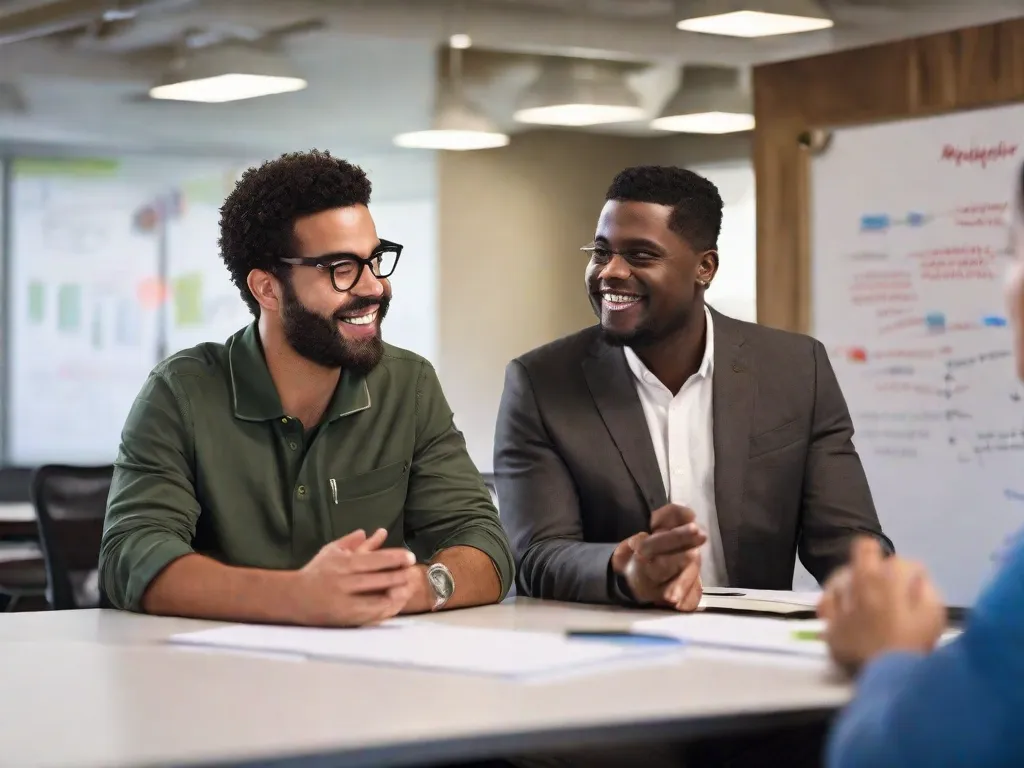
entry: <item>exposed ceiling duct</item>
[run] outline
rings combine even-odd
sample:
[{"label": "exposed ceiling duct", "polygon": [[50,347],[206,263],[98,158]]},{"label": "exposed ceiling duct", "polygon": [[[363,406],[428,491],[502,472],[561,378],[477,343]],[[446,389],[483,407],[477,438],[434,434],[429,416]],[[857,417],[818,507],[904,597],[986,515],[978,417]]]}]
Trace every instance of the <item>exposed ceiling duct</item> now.
[{"label": "exposed ceiling duct", "polygon": [[104,24],[118,25],[135,20],[139,15],[180,8],[192,4],[197,0],[53,0],[45,3],[30,5],[0,15],[0,45],[32,40],[75,30],[86,30],[92,28],[100,35]]}]

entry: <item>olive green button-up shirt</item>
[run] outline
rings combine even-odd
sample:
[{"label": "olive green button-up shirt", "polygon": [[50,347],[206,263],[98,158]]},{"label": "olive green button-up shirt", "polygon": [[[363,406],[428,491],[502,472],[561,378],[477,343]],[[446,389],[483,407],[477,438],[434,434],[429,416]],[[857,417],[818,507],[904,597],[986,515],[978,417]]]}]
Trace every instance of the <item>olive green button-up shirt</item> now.
[{"label": "olive green button-up shirt", "polygon": [[390,531],[386,546],[408,546],[422,562],[449,546],[470,546],[485,552],[495,564],[505,596],[513,580],[513,557],[489,493],[470,458],[431,364],[413,353],[386,345],[381,364],[364,378],[344,373],[319,428],[306,436],[302,423],[284,412],[264,359],[255,323],[236,333],[224,344],[203,344],[168,358],[154,369],[135,401],[124,426],[106,513],[99,568],[102,588],[115,606],[138,611],[147,586],[170,562],[195,551],[230,565],[270,569],[296,569],[307,563],[323,545],[357,529]]}]

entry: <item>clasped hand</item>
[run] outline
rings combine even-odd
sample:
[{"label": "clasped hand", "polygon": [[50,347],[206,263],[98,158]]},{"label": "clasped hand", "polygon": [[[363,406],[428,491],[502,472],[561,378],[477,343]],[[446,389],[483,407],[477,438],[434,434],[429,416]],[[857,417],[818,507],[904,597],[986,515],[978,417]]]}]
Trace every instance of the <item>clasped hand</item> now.
[{"label": "clasped hand", "polygon": [[639,533],[621,542],[614,551],[612,558],[612,569],[624,577],[635,599],[642,603],[651,604],[686,612],[696,611],[702,594],[700,575],[701,560],[700,548],[708,538],[696,523],[693,510],[676,504],[669,504],[654,511],[651,520],[651,532]]},{"label": "clasped hand", "polygon": [[358,626],[377,623],[395,616],[405,608],[420,579],[414,554],[405,548],[382,548],[388,532],[382,528],[369,537],[361,529],[325,545],[309,563],[297,572],[297,586],[294,597],[297,623],[321,626]]},{"label": "clasped hand", "polygon": [[884,652],[901,650],[926,654],[934,648],[946,626],[946,611],[937,591],[921,565],[893,556],[885,559],[877,539],[861,538],[854,542],[849,565],[838,570],[827,582],[818,607],[818,614],[826,623],[825,637],[833,659],[850,673],[855,673],[861,666]]}]

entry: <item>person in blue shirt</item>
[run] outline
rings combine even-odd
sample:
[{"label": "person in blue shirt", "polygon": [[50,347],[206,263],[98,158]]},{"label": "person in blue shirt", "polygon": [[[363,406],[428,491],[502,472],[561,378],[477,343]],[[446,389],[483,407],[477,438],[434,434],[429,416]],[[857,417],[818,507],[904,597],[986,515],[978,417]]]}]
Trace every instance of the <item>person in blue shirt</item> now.
[{"label": "person in blue shirt", "polygon": [[[897,557],[885,558],[875,540],[856,541],[849,564],[827,583],[818,611],[827,624],[825,636],[834,660],[859,676],[855,699],[838,717],[829,736],[826,756],[828,768],[918,768],[1024,766],[1024,530],[1009,544],[998,573],[979,598],[960,637],[935,649],[945,625],[945,608],[923,568]],[[1006,284],[1018,376],[1024,381],[1024,171],[1022,167],[1013,229],[1016,257]]]}]

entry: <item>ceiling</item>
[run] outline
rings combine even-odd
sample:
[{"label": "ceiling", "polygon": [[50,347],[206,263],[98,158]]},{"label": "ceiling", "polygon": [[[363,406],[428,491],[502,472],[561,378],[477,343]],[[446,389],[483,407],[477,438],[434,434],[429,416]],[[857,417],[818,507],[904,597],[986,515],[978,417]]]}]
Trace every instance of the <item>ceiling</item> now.
[{"label": "ceiling", "polygon": [[[509,126],[517,92],[535,72],[537,54],[589,56],[642,64],[631,77],[649,111],[657,111],[676,85],[680,63],[750,65],[1021,16],[1022,0],[831,0],[827,4],[838,22],[834,30],[759,40],[720,38],[677,31],[674,0],[137,0],[119,3],[114,0],[0,0],[0,40],[20,37],[10,14],[31,9],[53,34],[0,43],[0,78],[22,95],[26,109],[19,113],[0,97],[0,138],[6,145],[71,144],[248,157],[273,151],[318,146],[349,152],[390,152],[393,134],[427,126],[434,93],[437,49],[452,32],[467,32],[473,39],[472,55],[488,63],[471,82],[471,93],[497,121]],[[268,30],[292,27],[293,31],[276,39],[311,85],[303,91],[241,102],[209,105],[151,101],[144,95],[186,33],[208,42],[232,38],[257,39]],[[118,5],[138,7],[136,18],[64,29],[63,20],[83,23]],[[616,130],[644,134],[645,125],[626,125]]]}]

